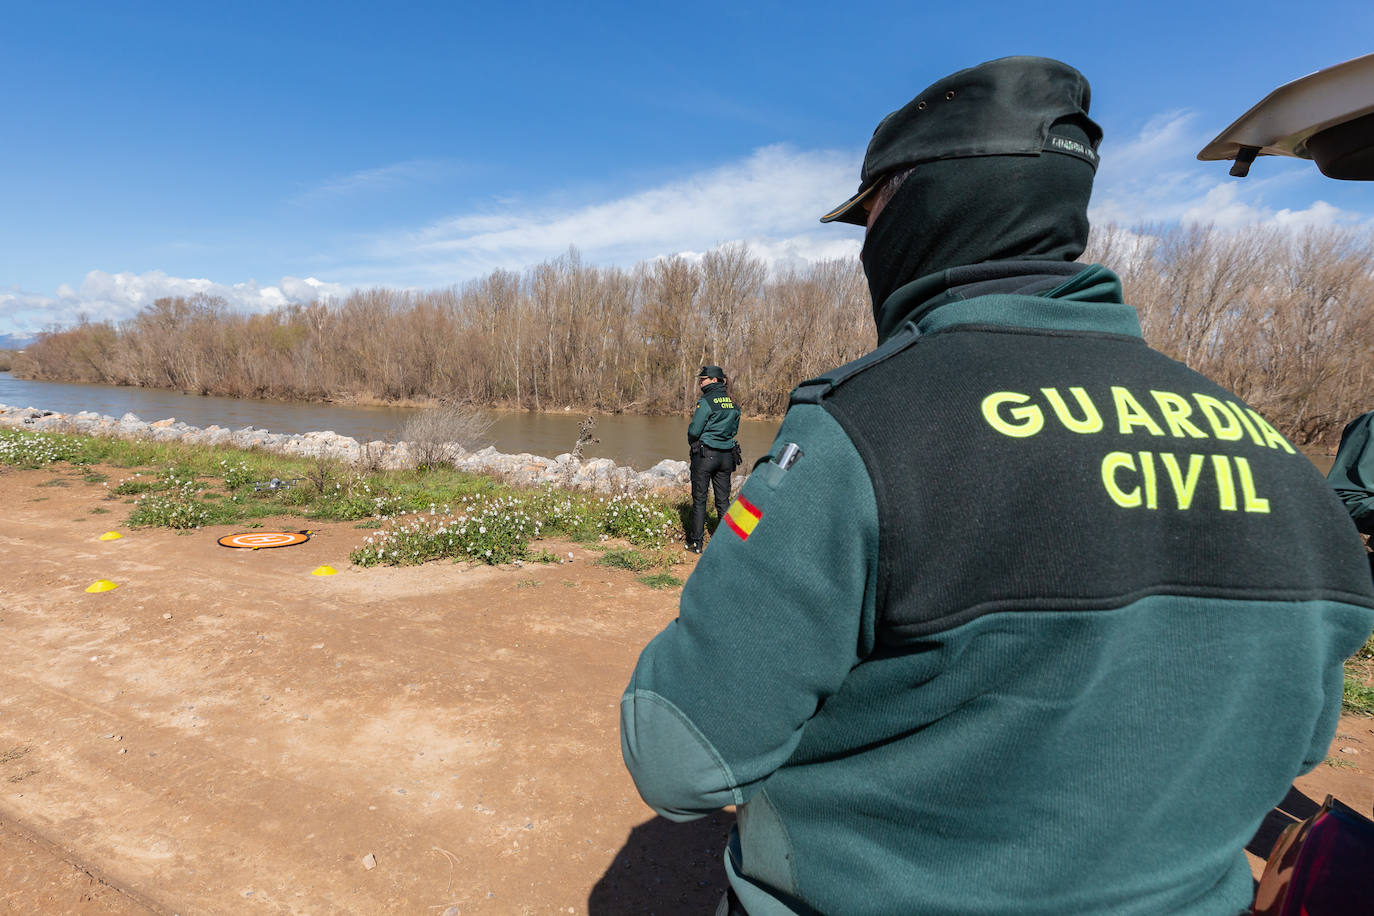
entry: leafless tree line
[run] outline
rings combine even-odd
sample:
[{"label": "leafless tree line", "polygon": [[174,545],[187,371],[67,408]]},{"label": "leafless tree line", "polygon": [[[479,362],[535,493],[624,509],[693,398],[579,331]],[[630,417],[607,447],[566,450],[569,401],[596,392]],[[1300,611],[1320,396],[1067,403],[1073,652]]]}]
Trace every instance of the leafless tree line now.
[{"label": "leafless tree line", "polygon": [[[210,297],[162,299],[119,324],[84,322],[71,329],[46,331],[15,360],[13,372],[20,377],[158,387],[225,396],[396,402],[436,401],[481,406],[670,413],[688,409],[695,401],[694,371],[704,363],[723,365],[731,375],[733,393],[750,415],[780,415],[796,383],[866,353],[875,343],[867,289],[858,260],[840,259],[772,271],[743,244],[719,247],[696,261],[674,256],[623,268],[584,265],[575,250],[520,273],[500,270],[460,286],[426,293],[371,288],[339,301],[290,306],[265,314],[241,314]],[[1374,308],[1374,236],[1367,231],[1250,229],[1233,233],[1195,226],[1127,229],[1111,226],[1095,233],[1085,258],[1117,270],[1151,344],[1234,390],[1300,445],[1333,438],[1349,418],[1374,406],[1369,374]]]},{"label": "leafless tree line", "polygon": [[795,382],[870,350],[875,340],[864,279],[857,260],[826,261],[769,275],[766,264],[741,244],[720,247],[695,260],[669,256],[628,269],[584,265],[575,250],[520,273],[500,270],[458,287],[424,293],[370,288],[336,302],[293,305],[263,314],[239,314],[217,298],[163,298],[119,324],[84,322],[71,329],[47,331],[25,350],[14,370],[21,377],[168,388],[211,395],[319,400],[454,403],[539,409],[578,408],[613,412],[673,413],[696,403],[696,369],[707,362],[728,367],[734,392],[754,414],[780,414]]},{"label": "leafless tree line", "polygon": [[1144,335],[1152,345],[1230,389],[1269,418],[1297,445],[1334,442],[1349,419],[1374,407],[1371,367],[1374,345],[1374,236],[1368,230],[1252,228],[1227,233],[1203,225],[1127,231],[1113,226],[1095,234],[1084,259],[1111,266],[1122,278],[1127,301],[1138,310]]}]

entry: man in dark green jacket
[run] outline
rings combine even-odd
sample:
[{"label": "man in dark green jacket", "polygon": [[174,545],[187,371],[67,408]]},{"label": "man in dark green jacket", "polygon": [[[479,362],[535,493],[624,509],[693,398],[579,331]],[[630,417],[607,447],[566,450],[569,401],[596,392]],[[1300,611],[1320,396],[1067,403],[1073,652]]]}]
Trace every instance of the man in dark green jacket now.
[{"label": "man in dark green jacket", "polygon": [[701,395],[688,428],[689,462],[693,504],[686,546],[688,550],[701,554],[703,544],[708,490],[713,490],[718,519],[724,519],[729,501],[731,474],[736,466],[736,441],[740,412],[727,390],[727,378],[721,367],[708,365],[701,368],[697,380]]},{"label": "man in dark green jacket", "polygon": [[1374,591],[1356,534],[1321,475],[1261,416],[1227,391],[1148,347],[1111,271],[1074,262],[1083,251],[1100,128],[1088,117],[1089,87],[1080,73],[1054,60],[1009,57],[939,80],[879,125],[867,151],[859,194],[826,217],[867,225],[863,256],[880,344],[870,356],[798,386],[771,453],[757,464],[682,594],[680,616],[644,649],[621,703],[622,752],[642,797],[663,816],[680,821],[739,806],[725,861],[734,913],[1238,914],[1249,909],[1252,881],[1242,848],[1296,776],[1323,761],[1341,709],[1343,660],[1364,641],[1374,620]]}]

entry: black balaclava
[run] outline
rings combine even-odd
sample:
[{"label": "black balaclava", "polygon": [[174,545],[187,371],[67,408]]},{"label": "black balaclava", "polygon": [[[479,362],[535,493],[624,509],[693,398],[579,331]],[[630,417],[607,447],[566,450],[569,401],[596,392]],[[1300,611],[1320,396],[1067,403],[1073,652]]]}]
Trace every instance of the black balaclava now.
[{"label": "black balaclava", "polygon": [[[984,156],[938,160],[917,165],[885,206],[865,238],[861,257],[871,293],[879,340],[909,318],[920,303],[909,303],[902,315],[885,314],[883,306],[894,291],[914,280],[956,267],[1002,261],[1072,262],[1085,250],[1089,226],[1086,212],[1094,174],[1093,166],[1073,156],[1046,151],[1038,156],[1012,155]],[[1088,144],[1088,134],[1075,124],[1059,123],[1050,133]]]},{"label": "black balaclava", "polygon": [[702,397],[711,397],[728,395],[727,385],[723,380],[711,383],[700,389]]}]

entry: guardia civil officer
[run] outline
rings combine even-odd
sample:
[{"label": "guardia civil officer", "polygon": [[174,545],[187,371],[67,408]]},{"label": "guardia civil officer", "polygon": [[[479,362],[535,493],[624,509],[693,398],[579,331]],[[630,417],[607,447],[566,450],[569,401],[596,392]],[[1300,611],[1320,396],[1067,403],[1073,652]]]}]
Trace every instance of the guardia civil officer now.
[{"label": "guardia civil officer", "polygon": [[663,816],[684,821],[732,804],[739,808],[724,860],[731,893],[722,910],[763,914],[1242,914],[1253,891],[1243,847],[1297,775],[1323,761],[1341,709],[1342,661],[1364,642],[1374,620],[1374,590],[1360,544],[1340,503],[1311,464],[1238,397],[1148,347],[1116,276],[1104,266],[1080,263],[1101,130],[1089,117],[1089,87],[1081,73],[1055,60],[1021,57],[991,61],[937,81],[879,124],[867,149],[858,193],[824,218],[866,226],[863,250],[879,345],[869,356],[798,386],[769,457],[755,467],[683,592],[679,617],[645,648],[622,700],[622,752],[642,797]]},{"label": "guardia civil officer", "polygon": [[706,365],[701,368],[697,378],[700,397],[688,429],[692,494],[692,511],[686,546],[688,550],[701,554],[704,535],[708,490],[714,490],[714,501],[718,517],[724,519],[729,501],[731,474],[739,462],[736,437],[741,413],[728,393],[728,378],[719,366]]}]

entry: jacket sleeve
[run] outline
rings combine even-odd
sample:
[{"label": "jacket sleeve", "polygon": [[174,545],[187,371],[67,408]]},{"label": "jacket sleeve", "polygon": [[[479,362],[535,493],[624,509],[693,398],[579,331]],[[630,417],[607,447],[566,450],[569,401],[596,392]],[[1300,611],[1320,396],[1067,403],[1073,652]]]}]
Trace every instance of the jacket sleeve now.
[{"label": "jacket sleeve", "polygon": [[702,435],[711,412],[705,399],[700,399],[689,425],[687,436],[689,444],[696,442]]},{"label": "jacket sleeve", "polygon": [[1326,645],[1322,646],[1326,660],[1322,686],[1323,706],[1314,726],[1312,739],[1303,763],[1302,772],[1308,772],[1325,760],[1337,731],[1344,702],[1345,674],[1345,662],[1368,641],[1374,622],[1374,614],[1367,608],[1346,605],[1331,614],[1327,619]]},{"label": "jacket sleeve", "polygon": [[1328,481],[1344,504],[1359,530],[1366,534],[1374,534],[1374,444],[1370,426],[1374,424],[1374,411],[1363,415],[1351,422],[1343,432],[1342,439],[1331,469],[1327,476]]},{"label": "jacket sleeve", "polygon": [[[756,466],[682,591],[680,615],[644,649],[621,701],[621,741],[624,760],[644,801],[665,817],[685,821],[730,804],[744,804],[796,749],[811,717],[873,647],[878,528],[873,488],[862,460],[837,422],[820,406],[802,405],[789,410],[769,458]],[[785,472],[773,461],[786,441],[800,444],[803,456]]]}]

